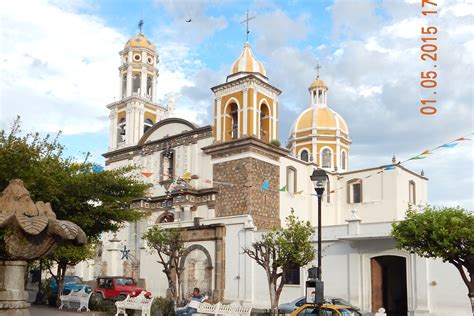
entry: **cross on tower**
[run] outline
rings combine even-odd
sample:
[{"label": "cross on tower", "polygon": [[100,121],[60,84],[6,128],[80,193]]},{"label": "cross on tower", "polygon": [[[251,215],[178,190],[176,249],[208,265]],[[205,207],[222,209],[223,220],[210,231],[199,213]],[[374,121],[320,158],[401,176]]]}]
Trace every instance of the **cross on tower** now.
[{"label": "cross on tower", "polygon": [[241,23],[246,23],[246,39],[248,43],[249,33],[250,33],[249,28],[249,21],[255,18],[255,16],[251,17],[249,17],[249,12],[247,9],[246,19],[245,19],[239,23],[243,24]]},{"label": "cross on tower", "polygon": [[317,66],[315,68],[317,72],[317,78],[318,80],[320,75],[319,71],[322,67],[322,65],[321,67],[318,60]]},{"label": "cross on tower", "polygon": [[140,34],[142,33],[142,29],[144,24],[143,18],[142,20],[141,18],[138,24],[138,26]]}]

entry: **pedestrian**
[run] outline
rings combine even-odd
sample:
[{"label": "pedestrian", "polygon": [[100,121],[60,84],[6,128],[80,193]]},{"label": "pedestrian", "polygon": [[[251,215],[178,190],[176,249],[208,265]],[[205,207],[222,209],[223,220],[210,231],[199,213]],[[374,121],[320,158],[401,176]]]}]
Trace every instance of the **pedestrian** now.
[{"label": "pedestrian", "polygon": [[197,312],[197,308],[198,308],[200,303],[205,302],[209,302],[209,301],[206,296],[201,295],[200,290],[198,287],[194,288],[192,293],[190,293],[191,298],[190,301],[186,307],[177,311],[176,314],[177,316],[184,315],[184,316],[191,315]]}]

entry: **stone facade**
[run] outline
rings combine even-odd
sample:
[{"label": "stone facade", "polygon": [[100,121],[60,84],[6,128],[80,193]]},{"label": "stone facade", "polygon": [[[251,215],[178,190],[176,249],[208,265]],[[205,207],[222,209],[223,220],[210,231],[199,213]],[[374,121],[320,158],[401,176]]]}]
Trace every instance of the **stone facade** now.
[{"label": "stone facade", "polygon": [[[219,193],[217,197],[216,206],[216,216],[219,217],[248,214],[251,214],[254,219],[256,226],[261,229],[268,229],[276,226],[280,227],[279,204],[279,170],[278,166],[253,158],[244,158],[235,160],[214,164],[213,168],[214,180]],[[262,190],[261,187],[265,180],[269,180],[269,190]]]},{"label": "stone facade", "polygon": [[[212,300],[216,302],[223,301],[224,297],[225,281],[225,247],[226,227],[222,224],[214,224],[216,225],[198,226],[188,227],[182,233],[183,240],[189,245],[188,252],[195,249],[204,251],[207,257],[209,256],[205,248],[199,245],[200,242],[210,240],[215,242],[215,263],[210,258],[207,260],[209,263],[206,269],[211,269],[214,274],[214,284],[210,287],[214,289],[212,295]],[[185,269],[186,253],[180,261],[180,269]]]}]

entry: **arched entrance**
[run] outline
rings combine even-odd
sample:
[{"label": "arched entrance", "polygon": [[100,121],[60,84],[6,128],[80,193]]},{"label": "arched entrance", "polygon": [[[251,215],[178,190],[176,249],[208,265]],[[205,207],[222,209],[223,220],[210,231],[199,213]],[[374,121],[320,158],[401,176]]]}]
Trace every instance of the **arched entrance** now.
[{"label": "arched entrance", "polygon": [[406,259],[403,257],[386,255],[371,258],[371,284],[372,306],[372,312],[376,312],[381,307],[385,308],[387,316],[406,316],[408,311],[407,304],[407,282]]},{"label": "arched entrance", "polygon": [[181,289],[182,297],[187,297],[195,287],[199,288],[202,294],[207,294],[210,298],[212,295],[212,264],[210,256],[206,248],[200,245],[193,245],[188,248],[180,263],[181,275]]}]

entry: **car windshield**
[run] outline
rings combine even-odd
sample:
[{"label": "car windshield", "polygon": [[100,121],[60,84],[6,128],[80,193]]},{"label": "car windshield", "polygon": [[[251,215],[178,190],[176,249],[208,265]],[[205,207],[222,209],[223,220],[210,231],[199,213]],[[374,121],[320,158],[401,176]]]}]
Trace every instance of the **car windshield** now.
[{"label": "car windshield", "polygon": [[332,300],[332,304],[334,305],[351,306],[353,305],[349,302],[343,299],[339,298],[335,298],[333,299]]},{"label": "car windshield", "polygon": [[75,276],[65,276],[64,282],[67,283],[82,283],[81,279],[79,277]]},{"label": "car windshield", "polygon": [[132,285],[134,284],[133,279],[123,278],[117,278],[115,281],[116,285]]},{"label": "car windshield", "polygon": [[361,316],[363,315],[356,310],[352,308],[348,308],[346,309],[339,309],[339,312],[344,316]]}]

